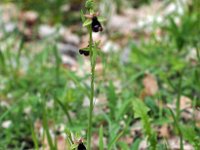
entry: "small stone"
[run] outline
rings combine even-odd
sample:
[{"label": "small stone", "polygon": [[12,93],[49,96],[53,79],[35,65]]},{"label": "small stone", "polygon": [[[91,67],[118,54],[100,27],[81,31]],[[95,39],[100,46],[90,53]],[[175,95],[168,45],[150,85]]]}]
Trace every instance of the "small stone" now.
[{"label": "small stone", "polygon": [[5,31],[9,33],[13,32],[16,28],[16,24],[11,22],[7,23],[5,25]]},{"label": "small stone", "polygon": [[42,25],[39,27],[39,31],[37,32],[39,32],[39,36],[42,38],[48,37],[49,36],[55,33],[56,31],[56,29],[55,28],[48,25]]},{"label": "small stone", "polygon": [[119,51],[120,47],[120,46],[111,41],[107,41],[109,42],[106,42],[104,46],[102,47],[102,51],[106,53],[112,52],[116,52]]},{"label": "small stone", "polygon": [[65,64],[71,66],[76,66],[77,64],[75,60],[69,56],[65,55],[62,55],[61,57],[63,64]]},{"label": "small stone", "polygon": [[79,45],[80,41],[80,39],[77,35],[72,33],[69,31],[65,29],[65,30],[61,32],[61,36],[63,36],[63,38],[64,42],[69,43],[75,45]]},{"label": "small stone", "polygon": [[74,58],[77,56],[78,52],[78,47],[71,44],[62,43],[58,43],[57,46],[58,50],[63,54],[70,56]]},{"label": "small stone", "polygon": [[10,127],[12,123],[11,120],[7,120],[2,123],[2,127],[6,129]]}]

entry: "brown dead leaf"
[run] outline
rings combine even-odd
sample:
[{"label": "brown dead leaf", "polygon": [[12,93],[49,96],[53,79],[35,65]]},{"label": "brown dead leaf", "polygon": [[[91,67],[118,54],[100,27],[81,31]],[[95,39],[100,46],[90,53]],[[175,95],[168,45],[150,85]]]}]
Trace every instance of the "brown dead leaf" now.
[{"label": "brown dead leaf", "polygon": [[37,134],[39,134],[40,130],[42,127],[42,121],[38,119],[37,119],[34,124],[34,129]]},{"label": "brown dead leaf", "polygon": [[162,125],[162,126],[158,128],[158,136],[161,138],[169,138],[170,136],[170,128],[168,124],[166,124]]},{"label": "brown dead leaf", "polygon": [[66,139],[62,136],[61,135],[57,137],[57,149],[60,150],[66,150],[70,148],[67,146]]},{"label": "brown dead leaf", "polygon": [[[68,150],[69,148],[69,146],[66,141],[68,141],[61,135],[58,136],[54,138],[56,138],[57,146],[57,150]],[[51,150],[50,145],[49,145],[47,137],[45,135],[43,142],[42,143],[43,148],[44,146],[44,150]],[[53,140],[55,141],[56,140],[52,139]]]},{"label": "brown dead leaf", "polygon": [[184,120],[182,121],[188,122],[188,121],[193,119],[193,109],[191,108],[186,108],[188,109],[183,109],[185,110],[181,112],[181,118]]},{"label": "brown dead leaf", "polygon": [[200,127],[200,111],[199,110],[195,110],[194,112],[196,125],[199,129]]},{"label": "brown dead leaf", "polygon": [[180,99],[180,108],[181,110],[185,109],[190,108],[192,107],[192,103],[191,99],[185,96],[181,96]]},{"label": "brown dead leaf", "polygon": [[146,74],[146,75],[143,80],[144,90],[143,89],[141,96],[139,96],[143,98],[147,96],[152,96],[156,94],[158,90],[158,85],[156,79],[153,75],[149,74]]},{"label": "brown dead leaf", "polygon": [[95,70],[99,77],[100,76],[103,74],[103,67],[102,63],[97,63],[95,69]]},{"label": "brown dead leaf", "polygon": [[42,142],[42,147],[43,145],[44,150],[50,150],[50,146],[49,146],[47,137],[45,135],[44,138]]},{"label": "brown dead leaf", "polygon": [[122,141],[127,144],[129,145],[133,143],[133,137],[129,136],[125,136],[125,137],[120,138],[120,141]]}]

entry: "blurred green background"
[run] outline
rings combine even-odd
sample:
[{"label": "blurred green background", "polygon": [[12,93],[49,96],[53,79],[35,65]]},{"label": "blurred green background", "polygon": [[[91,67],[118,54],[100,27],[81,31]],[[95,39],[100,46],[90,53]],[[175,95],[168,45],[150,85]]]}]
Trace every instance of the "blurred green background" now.
[{"label": "blurred green background", "polygon": [[[146,139],[150,145],[156,144],[156,149],[175,149],[179,144],[173,145],[171,141],[175,141],[180,139],[184,141],[183,147],[199,149],[200,121],[199,115],[200,97],[200,8],[200,0],[186,1],[136,0],[132,1],[112,0],[113,1],[97,0],[97,9],[108,20],[103,24],[104,30],[100,35],[96,35],[101,41],[102,54],[98,59],[95,82],[95,93],[96,101],[94,110],[93,131],[93,136],[92,140],[94,149],[99,149],[99,141],[103,140],[104,149],[139,149],[143,146],[150,146],[140,144]],[[80,10],[84,8],[84,0],[22,0],[16,1],[2,0],[0,4],[0,149],[36,149],[45,145],[51,146],[51,141],[56,141],[57,145],[64,145],[62,149],[70,149],[70,136],[72,133],[77,141],[80,137],[86,138],[88,103],[90,75],[89,60],[78,53],[79,48],[88,44],[87,30],[81,26]],[[65,137],[64,140],[55,140],[59,137]],[[167,125],[166,134],[162,129]]]}]

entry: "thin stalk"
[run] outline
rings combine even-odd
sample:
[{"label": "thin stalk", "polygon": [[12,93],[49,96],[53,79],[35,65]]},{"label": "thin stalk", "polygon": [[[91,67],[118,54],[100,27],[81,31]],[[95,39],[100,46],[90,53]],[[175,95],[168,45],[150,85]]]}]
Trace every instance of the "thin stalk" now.
[{"label": "thin stalk", "polygon": [[183,146],[183,139],[181,130],[179,126],[180,116],[180,105],[181,91],[182,87],[181,89],[182,85],[182,75],[184,72],[184,70],[181,74],[179,81],[178,88],[178,92],[176,106],[176,115],[175,120],[178,127],[179,137],[180,135],[180,149],[183,150],[184,149]]},{"label": "thin stalk", "polygon": [[55,45],[53,49],[53,50],[55,58],[56,63],[55,66],[55,73],[57,84],[59,84],[60,74],[60,68],[59,68],[61,60],[60,59],[58,51]]},{"label": "thin stalk", "polygon": [[[178,90],[177,88],[178,91],[176,92],[178,92],[176,104],[176,115],[178,122],[180,118],[180,102],[181,94],[182,80],[182,74],[181,74],[178,85]],[[182,73],[183,73],[183,72],[182,71]]]},{"label": "thin stalk", "polygon": [[90,97],[89,115],[88,118],[89,116],[88,128],[87,143],[87,149],[90,150],[91,150],[91,143],[92,127],[92,121],[93,113],[94,101],[93,103],[94,95],[94,78],[95,74],[94,76],[95,72],[95,63],[93,63],[93,60],[92,62],[94,56],[93,53],[92,44],[93,46],[92,31],[91,27],[90,26],[89,31],[90,38],[89,43],[90,54],[91,70],[91,82]]},{"label": "thin stalk", "polygon": [[21,53],[24,45],[24,41],[25,40],[21,39],[18,49],[16,60],[16,64],[17,64],[16,70],[18,70],[20,66],[20,61]]},{"label": "thin stalk", "polygon": [[72,120],[69,113],[68,109],[68,105],[65,106],[58,98],[55,98],[56,103],[57,102],[64,112],[68,120],[70,125],[72,125]]},{"label": "thin stalk", "polygon": [[199,62],[200,64],[200,54],[198,46],[196,44],[196,49],[195,47],[196,50],[196,54]]},{"label": "thin stalk", "polygon": [[179,120],[176,119],[178,119],[175,115],[171,109],[169,109],[171,114],[172,114],[172,116],[174,120],[174,124],[178,131],[178,132],[180,139],[180,150],[184,150],[183,139],[183,137],[181,129],[179,124]]}]

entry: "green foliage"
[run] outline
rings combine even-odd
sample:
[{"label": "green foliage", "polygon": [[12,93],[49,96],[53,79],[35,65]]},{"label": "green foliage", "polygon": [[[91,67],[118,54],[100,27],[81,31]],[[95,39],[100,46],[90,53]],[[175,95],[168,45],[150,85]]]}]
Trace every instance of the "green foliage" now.
[{"label": "green foliage", "polygon": [[[178,50],[182,50],[184,48],[182,47],[195,46],[199,45],[200,32],[200,28],[198,27],[200,26],[199,19],[199,7],[198,9],[199,2],[195,0],[190,3],[184,7],[184,14],[181,16],[176,14],[172,16],[169,16],[169,24],[166,28],[166,31],[169,33],[170,37],[174,42],[175,43]],[[175,20],[175,19],[177,16],[180,20],[178,24]]]},{"label": "green foliage", "polygon": [[[166,138],[163,142],[158,141],[153,127],[172,123],[173,117],[172,136],[179,136],[181,141],[180,148],[184,148],[184,140],[190,143],[194,148],[199,149],[200,131],[196,125],[194,118],[184,123],[181,117],[180,102],[180,96],[185,95],[191,99],[195,109],[200,106],[199,99],[200,72],[199,65],[200,60],[199,49],[199,0],[194,0],[191,4],[186,6],[182,15],[172,14],[165,18],[165,24],[154,27],[162,30],[162,37],[158,39],[155,31],[148,35],[149,39],[145,38],[142,33],[135,31],[139,38],[138,42],[131,39],[126,46],[130,51],[125,64],[121,60],[122,51],[103,54],[99,47],[99,43],[94,41],[90,38],[90,44],[87,50],[91,52],[91,62],[93,75],[96,85],[91,94],[91,89],[87,82],[90,72],[85,72],[84,76],[79,76],[68,68],[63,67],[58,49],[56,47],[57,39],[33,41],[34,45],[29,46],[31,43],[23,43],[21,35],[17,32],[6,34],[0,41],[0,99],[2,103],[6,102],[9,107],[0,105],[0,149],[26,149],[28,142],[26,139],[30,139],[34,144],[33,149],[39,149],[41,144],[38,135],[34,130],[34,123],[38,120],[42,121],[46,137],[48,137],[48,142],[52,149],[56,148],[56,143],[50,135],[50,128],[47,121],[52,121],[57,125],[63,124],[64,128],[64,132],[67,136],[67,143],[71,149],[76,149],[78,145],[74,141],[87,135],[74,136],[74,133],[78,133],[86,130],[88,126],[88,107],[83,106],[83,102],[85,98],[90,98],[94,96],[98,98],[99,94],[105,96],[106,102],[105,107],[103,104],[103,110],[99,110],[93,114],[95,109],[90,109],[92,117],[90,129],[92,133],[99,133],[99,149],[128,149],[137,150],[144,136],[134,137],[133,143],[129,145],[121,139],[124,136],[130,136],[130,130],[136,118],[140,118],[143,132],[149,144],[151,149],[169,149]],[[39,12],[41,20],[52,20],[54,15],[58,16],[57,21],[63,18],[59,8],[65,1],[60,1],[55,5],[56,1],[37,3],[40,1],[23,1],[16,4],[25,9],[32,9]],[[156,95],[145,97],[144,101],[137,98],[143,89],[142,80],[146,72],[155,75],[159,85],[159,90]],[[96,60],[99,56],[103,61],[103,74],[100,79],[94,75]],[[86,10],[86,12],[81,11],[81,18],[83,23],[87,28],[91,37],[92,33],[90,28],[91,20],[86,20],[84,13],[89,13],[95,10]],[[176,111],[169,111],[165,106],[172,103],[175,98],[177,100]],[[196,57],[191,61],[186,60],[187,55],[192,49],[196,50]],[[86,5],[87,9],[94,9],[94,5],[93,1],[89,1]],[[7,128],[3,128],[2,125],[5,121],[11,121],[11,125]],[[101,16],[97,16],[100,22],[105,21]],[[54,102],[52,107],[47,106],[48,102]],[[25,113],[27,108],[31,108],[31,113]],[[179,17],[181,22],[177,23],[175,17]],[[77,57],[79,62],[83,61],[82,57]],[[133,102],[134,118],[132,112],[132,104]],[[116,86],[115,81],[121,83]],[[102,139],[106,137],[106,144]],[[91,88],[94,84],[94,79],[91,85]],[[112,32],[108,35],[112,37]]]},{"label": "green foliage", "polygon": [[103,127],[102,125],[99,129],[99,150],[104,150],[104,146],[103,135]]},{"label": "green foliage", "polygon": [[146,4],[149,4],[153,1],[151,0],[135,0],[131,2],[131,3],[134,8],[136,8],[140,7]]},{"label": "green foliage", "polygon": [[124,142],[119,142],[118,144],[121,149],[125,150],[129,150],[129,148],[128,144],[127,144]]},{"label": "green foliage", "polygon": [[188,142],[195,147],[197,150],[200,146],[199,142],[200,138],[198,135],[197,137],[197,134],[193,126],[185,125],[181,124],[180,127],[180,129],[183,135],[183,137],[186,141],[190,141]]},{"label": "green foliage", "polygon": [[83,26],[84,27],[91,25],[92,21],[91,19],[88,19],[84,21]]},{"label": "green foliage", "polygon": [[108,150],[109,150],[113,149],[114,146],[117,142],[119,138],[123,135],[123,131],[121,132],[117,135],[115,135],[115,136],[111,141],[108,146]]},{"label": "green foliage", "polygon": [[94,10],[94,4],[93,0],[87,0],[85,4],[85,8],[88,10]]},{"label": "green foliage", "polygon": [[45,131],[44,134],[45,132],[44,137],[47,137],[48,143],[48,144],[50,147],[50,149],[55,150],[58,148],[53,144],[53,140],[51,134],[50,136],[50,131],[47,118],[46,119],[47,115],[46,113],[46,109],[44,106],[43,111],[44,111],[43,114],[43,126]]},{"label": "green foliage", "polygon": [[117,102],[117,99],[118,101],[117,95],[116,95],[114,86],[112,82],[110,82],[109,85],[107,92],[107,96],[109,101],[108,105],[110,109],[110,118],[114,118],[113,119],[115,118],[115,114],[117,109],[116,108],[117,104],[116,106]]},{"label": "green foliage", "polygon": [[181,129],[180,130],[179,116],[176,116],[173,111],[174,110],[169,109],[172,116],[174,120],[174,124],[178,132],[180,139],[180,149],[183,150],[184,148],[183,141],[183,137]]},{"label": "green foliage", "polygon": [[149,142],[150,142],[150,148],[154,150],[156,149],[157,140],[156,139],[156,134],[152,129],[150,119],[148,115],[149,108],[139,99],[134,99],[133,103],[133,107],[134,113],[135,118],[140,118],[142,123],[144,133],[147,137]]},{"label": "green foliage", "polygon": [[139,149],[139,145],[141,141],[140,139],[136,139],[132,145],[131,148],[131,150],[138,150]]}]

